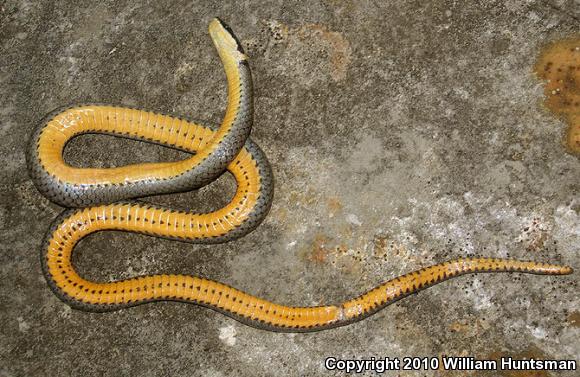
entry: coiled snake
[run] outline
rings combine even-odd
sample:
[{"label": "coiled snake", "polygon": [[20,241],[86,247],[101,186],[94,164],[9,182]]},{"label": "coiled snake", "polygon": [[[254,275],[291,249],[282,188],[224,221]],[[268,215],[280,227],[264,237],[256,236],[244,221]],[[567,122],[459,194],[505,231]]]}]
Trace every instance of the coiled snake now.
[{"label": "coiled snake", "polygon": [[[27,155],[29,173],[38,190],[49,199],[63,206],[77,208],[65,210],[50,227],[42,247],[41,262],[44,274],[50,287],[59,298],[74,308],[89,311],[110,311],[154,301],[169,300],[188,302],[212,308],[251,326],[267,330],[306,332],[341,326],[363,319],[402,297],[450,278],[468,273],[514,271],[529,273],[562,275],[572,273],[571,267],[531,262],[486,258],[459,259],[428,267],[390,280],[355,298],[336,305],[309,307],[291,307],[273,303],[253,296],[221,283],[198,277],[178,275],[152,275],[111,282],[96,282],[87,280],[77,274],[71,262],[72,251],[79,240],[92,233],[105,230],[120,230],[197,243],[215,243],[226,242],[243,236],[256,228],[268,213],[273,196],[273,177],[267,159],[258,146],[249,139],[253,118],[252,80],[247,58],[231,30],[221,20],[215,19],[209,24],[209,31],[224,67],[228,84],[228,103],[221,126],[216,129],[173,117],[135,109],[98,105],[82,105],[50,113],[33,133]],[[157,143],[194,154],[191,158],[175,162],[147,163],[104,169],[72,167],[64,162],[62,155],[66,142],[79,134],[102,133]],[[169,193],[195,189],[209,183],[228,169],[238,182],[235,196],[225,207],[210,213],[184,212],[127,200],[154,194]]]}]

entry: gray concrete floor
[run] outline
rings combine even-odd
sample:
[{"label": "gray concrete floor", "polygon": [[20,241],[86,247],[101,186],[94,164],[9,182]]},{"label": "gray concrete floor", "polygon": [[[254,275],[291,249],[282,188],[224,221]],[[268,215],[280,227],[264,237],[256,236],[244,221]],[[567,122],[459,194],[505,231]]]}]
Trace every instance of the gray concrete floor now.
[{"label": "gray concrete floor", "polygon": [[[580,359],[578,273],[565,277],[498,274],[473,275],[449,281],[406,299],[364,321],[348,327],[307,335],[275,334],[247,327],[208,309],[176,303],[157,303],[108,314],[92,314],[72,310],[52,295],[41,274],[38,249],[44,233],[61,208],[48,202],[34,188],[25,170],[24,147],[35,124],[50,110],[68,104],[90,101],[136,106],[218,124],[225,105],[225,78],[207,32],[207,23],[216,15],[232,25],[250,55],[255,81],[256,109],[253,138],[264,148],[273,166],[277,185],[272,212],[262,225],[246,238],[223,245],[199,246],[135,235],[109,232],[92,235],[76,248],[75,263],[83,274],[94,279],[114,279],[156,272],[193,274],[216,279],[265,298],[288,304],[315,305],[345,300],[397,275],[454,257],[475,255],[559,262],[579,268],[580,162],[561,147],[565,125],[542,107],[542,85],[531,72],[543,44],[579,32],[580,6],[577,0],[521,1],[310,1],[308,6],[281,0],[220,2],[206,1],[39,1],[0,1],[0,133],[1,137],[0,262],[0,376],[192,376],[333,375],[322,366],[326,356],[355,358],[454,355],[497,358],[501,356]],[[182,158],[183,154],[155,146],[98,135],[74,139],[66,153],[69,162],[81,165],[104,166]],[[232,178],[224,177],[201,191],[150,199],[184,209],[211,209],[225,203],[233,190]],[[575,373],[541,373],[536,376],[571,376]],[[421,371],[415,375],[449,375],[445,372]]]}]

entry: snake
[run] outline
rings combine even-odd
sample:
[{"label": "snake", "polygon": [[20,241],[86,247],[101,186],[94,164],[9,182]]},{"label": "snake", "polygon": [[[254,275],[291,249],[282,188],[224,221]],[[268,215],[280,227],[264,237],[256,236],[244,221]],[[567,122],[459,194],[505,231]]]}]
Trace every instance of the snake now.
[{"label": "snake", "polygon": [[[260,329],[283,332],[310,332],[342,326],[364,319],[402,298],[451,278],[466,274],[486,272],[516,272],[536,274],[563,275],[572,273],[572,267],[538,262],[492,258],[460,258],[422,268],[387,281],[361,295],[338,304],[300,307],[283,305],[257,297],[220,282],[197,276],[170,274],[144,275],[115,281],[90,281],[79,275],[71,260],[75,245],[87,235],[102,231],[124,231],[199,244],[215,244],[235,240],[253,231],[266,217],[273,201],[274,183],[271,167],[263,151],[249,137],[253,122],[253,100],[252,77],[247,56],[237,38],[224,22],[217,18],[209,23],[209,32],[224,69],[227,82],[227,106],[220,126],[206,126],[182,118],[134,108],[91,103],[58,109],[45,116],[32,133],[27,152],[27,168],[37,190],[51,201],[66,208],[53,222],[45,236],[41,249],[41,266],[48,285],[57,297],[73,308],[93,312],[108,312],[157,301],[177,301],[195,304],[213,309],[246,324]],[[68,141],[77,136],[91,133],[98,133],[158,144],[189,153],[189,157],[177,161],[140,163],[108,168],[74,167],[64,162],[63,151]],[[209,212],[181,211],[141,201],[143,197],[194,190],[210,183],[228,170],[235,178],[237,189],[231,200],[220,209]]]}]

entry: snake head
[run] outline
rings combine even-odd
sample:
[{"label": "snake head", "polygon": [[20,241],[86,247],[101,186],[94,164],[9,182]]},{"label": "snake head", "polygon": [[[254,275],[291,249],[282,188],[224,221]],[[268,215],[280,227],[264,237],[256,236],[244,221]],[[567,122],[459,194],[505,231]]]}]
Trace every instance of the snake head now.
[{"label": "snake head", "polygon": [[218,18],[214,18],[209,25],[209,33],[219,54],[223,57],[223,55],[230,56],[239,61],[247,59],[241,44],[229,26],[224,22]]}]

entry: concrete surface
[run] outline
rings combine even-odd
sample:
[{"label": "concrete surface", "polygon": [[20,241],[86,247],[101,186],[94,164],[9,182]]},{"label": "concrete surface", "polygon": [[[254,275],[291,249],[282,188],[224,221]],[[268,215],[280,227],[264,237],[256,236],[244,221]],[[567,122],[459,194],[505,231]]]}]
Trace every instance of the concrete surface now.
[{"label": "concrete surface", "polygon": [[[579,269],[580,162],[561,147],[564,124],[542,107],[542,86],[531,70],[544,43],[579,32],[580,4],[576,0],[522,1],[313,1],[307,3],[262,0],[226,2],[200,1],[0,1],[0,115],[1,197],[0,376],[188,376],[345,375],[324,370],[324,359],[329,356],[358,358],[453,355],[580,359],[578,273],[567,277],[491,274],[457,278],[410,297],[362,322],[343,328],[307,335],[276,334],[249,328],[208,309],[176,303],[157,303],[109,314],[92,314],[71,310],[50,292],[41,274],[38,249],[45,231],[61,209],[45,200],[34,188],[25,171],[24,148],[34,124],[55,107],[86,101],[129,105],[219,123],[225,104],[225,78],[206,30],[209,19],[218,15],[231,24],[250,55],[256,90],[255,140],[264,148],[274,168],[277,185],[273,209],[264,224],[246,238],[225,245],[199,246],[135,235],[110,232],[92,235],[76,248],[75,262],[81,272],[92,279],[113,279],[155,272],[190,273],[222,281],[262,297],[289,304],[314,305],[340,301],[367,290],[385,279],[453,257],[479,255],[561,262]],[[74,139],[65,155],[72,164],[103,166],[182,158],[182,154],[155,146],[98,135]],[[232,179],[225,177],[199,192],[150,199],[185,209],[216,209],[233,191]],[[403,375],[466,375],[461,373],[423,371]],[[576,373],[538,372],[537,376],[572,376]]]}]

